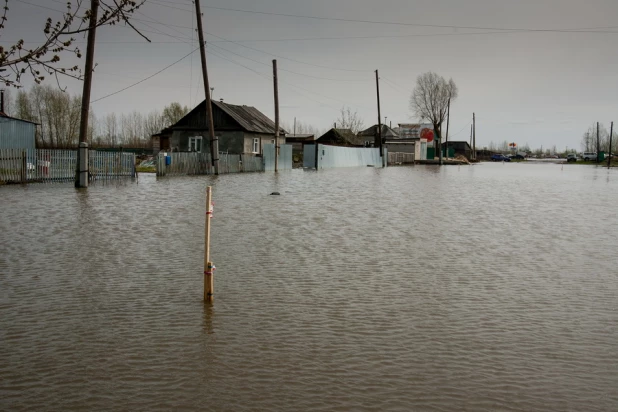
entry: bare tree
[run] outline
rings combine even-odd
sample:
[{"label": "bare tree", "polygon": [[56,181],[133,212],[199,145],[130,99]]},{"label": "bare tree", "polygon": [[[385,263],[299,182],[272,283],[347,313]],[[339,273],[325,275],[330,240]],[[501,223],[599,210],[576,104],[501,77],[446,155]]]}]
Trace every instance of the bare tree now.
[{"label": "bare tree", "polygon": [[177,122],[189,112],[187,105],[183,107],[180,103],[176,102],[172,102],[169,106],[167,106],[163,109],[163,113],[162,115],[166,126],[171,126]]},{"label": "bare tree", "polygon": [[432,72],[428,72],[418,76],[415,88],[410,99],[410,109],[415,113],[418,118],[431,122],[433,126],[436,138],[437,150],[440,150],[440,158],[441,156],[441,145],[442,137],[441,128],[446,116],[449,103],[456,99],[458,95],[458,90],[456,85],[451,78],[448,82],[442,77]]},{"label": "bare tree", "polygon": [[[23,39],[8,47],[0,46],[0,81],[8,86],[22,87],[21,81],[23,74],[30,74],[37,84],[43,81],[46,75],[55,76],[59,84],[58,76],[63,75],[78,79],[82,79],[81,71],[77,65],[71,66],[64,66],[60,64],[61,55],[65,53],[72,54],[80,59],[82,54],[78,47],[74,46],[75,36],[87,32],[91,29],[89,23],[91,11],[84,0],[66,0],[66,10],[61,19],[57,20],[47,18],[43,27],[45,38],[42,43],[33,48],[27,48]],[[146,0],[91,0],[98,1],[101,12],[100,16],[97,20],[96,27],[107,25],[113,25],[123,22],[132,28],[145,39],[150,41],[130,23],[129,18]],[[0,39],[8,22],[9,0],[4,0],[4,6],[0,14]]]},{"label": "bare tree", "polygon": [[355,134],[356,134],[363,129],[364,123],[356,111],[354,112],[351,111],[350,107],[343,106],[340,110],[340,114],[336,121],[337,128],[344,129],[349,129]]}]

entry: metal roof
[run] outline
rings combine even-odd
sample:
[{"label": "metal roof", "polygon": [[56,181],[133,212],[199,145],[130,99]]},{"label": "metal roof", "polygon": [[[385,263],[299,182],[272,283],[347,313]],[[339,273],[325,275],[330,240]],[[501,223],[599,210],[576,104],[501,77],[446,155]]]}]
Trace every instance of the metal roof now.
[{"label": "metal roof", "polygon": [[[230,104],[218,101],[212,101],[212,104],[215,105],[230,116],[247,132],[261,133],[274,134],[275,128],[274,122],[261,112],[254,107],[242,105],[242,106]],[[287,133],[284,129],[280,128],[280,133]]]},{"label": "metal roof", "polygon": [[[382,138],[394,138],[399,137],[399,134],[385,124],[382,124]],[[376,133],[378,125],[376,124],[358,133],[359,136],[374,137]]]},{"label": "metal roof", "polygon": [[34,122],[17,118],[10,116],[5,113],[1,111],[0,112],[0,117],[12,120],[14,120],[29,123],[33,124],[38,125],[39,123]]}]

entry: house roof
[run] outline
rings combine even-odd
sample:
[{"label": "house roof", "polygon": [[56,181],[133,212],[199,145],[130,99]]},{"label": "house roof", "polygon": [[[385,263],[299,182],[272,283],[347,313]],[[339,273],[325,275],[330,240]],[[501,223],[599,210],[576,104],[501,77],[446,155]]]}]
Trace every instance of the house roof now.
[{"label": "house roof", "polygon": [[[254,107],[243,105],[242,106],[230,104],[218,101],[212,101],[213,104],[232,117],[245,131],[259,133],[274,133],[275,127],[275,123],[265,115]],[[280,128],[280,133],[287,133],[284,129]]]},{"label": "house roof", "polygon": [[[395,138],[399,137],[398,133],[391,128],[384,124],[381,125],[382,137],[385,138]],[[374,137],[378,126],[377,124],[376,124],[358,133],[359,136],[370,137]]]},{"label": "house roof", "polygon": [[288,141],[302,142],[305,141],[311,141],[311,142],[315,140],[315,135],[313,134],[287,134],[285,137],[287,142]]},{"label": "house roof", "polygon": [[15,120],[33,124],[38,125],[39,123],[34,122],[17,118],[10,116],[5,113],[1,111],[0,112],[0,117],[12,120]]},{"label": "house roof", "polygon": [[[272,134],[274,135],[275,129],[275,125],[273,121],[257,109],[255,107],[243,105],[234,105],[218,101],[211,100],[212,106],[218,108],[229,116],[246,132]],[[159,134],[166,134],[169,130],[182,129],[188,118],[193,115],[198,111],[205,110],[206,100],[204,100],[176,123],[162,130]],[[287,133],[284,129],[280,127],[279,131],[283,136]]]},{"label": "house roof", "polygon": [[365,142],[365,137],[356,135],[349,129],[344,129],[332,128],[325,133],[316,140],[318,141],[323,138],[327,136],[331,136],[337,141],[347,145],[356,146],[364,146]]}]

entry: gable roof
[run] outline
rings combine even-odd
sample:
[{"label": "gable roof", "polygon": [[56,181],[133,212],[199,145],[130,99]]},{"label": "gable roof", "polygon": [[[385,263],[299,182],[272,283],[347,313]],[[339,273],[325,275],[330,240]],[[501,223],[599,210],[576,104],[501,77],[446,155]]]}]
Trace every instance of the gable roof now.
[{"label": "gable roof", "polygon": [[[275,134],[275,125],[273,121],[257,109],[255,107],[243,105],[234,105],[218,101],[211,100],[213,109],[217,108],[229,116],[246,132],[270,134]],[[172,129],[179,129],[186,125],[187,121],[198,112],[206,110],[206,99],[174,124],[163,130],[162,132]],[[282,135],[288,133],[280,126],[279,130]]]},{"label": "gable roof", "polygon": [[[395,138],[399,137],[398,133],[397,133],[391,128],[384,124],[381,125],[382,137],[385,138]],[[375,137],[378,125],[376,124],[358,133],[359,136],[370,137]]]},{"label": "gable roof", "polygon": [[[275,123],[265,115],[254,107],[243,105],[242,106],[229,104],[222,102],[212,101],[213,105],[218,107],[227,114],[231,116],[245,131],[259,133],[274,133],[275,129]],[[280,127],[280,133],[286,134],[286,131]]]},{"label": "gable roof", "polygon": [[365,142],[365,137],[356,135],[349,129],[344,129],[332,128],[325,133],[317,139],[318,143],[320,139],[324,138],[324,140],[333,140],[337,142],[345,145],[356,146],[364,146]]}]

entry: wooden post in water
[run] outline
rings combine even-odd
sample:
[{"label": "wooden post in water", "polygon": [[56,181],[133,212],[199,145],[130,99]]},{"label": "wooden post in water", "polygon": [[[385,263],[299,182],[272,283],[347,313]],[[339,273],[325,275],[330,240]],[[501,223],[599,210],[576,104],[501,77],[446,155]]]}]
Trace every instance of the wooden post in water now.
[{"label": "wooden post in water", "polygon": [[279,108],[278,85],[277,60],[273,58],[272,62],[273,66],[273,73],[274,93],[275,115],[275,160],[274,167],[276,172],[278,172],[278,159],[279,137]]},{"label": "wooden post in water", "polygon": [[212,217],[213,210],[212,205],[212,187],[208,185],[206,196],[206,207],[205,230],[204,268],[204,302],[213,302],[214,286],[214,266],[210,259],[210,220]]},{"label": "wooden post in water", "polygon": [[613,121],[611,122],[610,131],[609,145],[608,156],[608,168],[609,170],[610,166],[612,155],[612,146],[613,128]]}]

